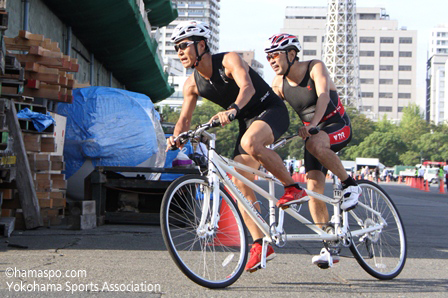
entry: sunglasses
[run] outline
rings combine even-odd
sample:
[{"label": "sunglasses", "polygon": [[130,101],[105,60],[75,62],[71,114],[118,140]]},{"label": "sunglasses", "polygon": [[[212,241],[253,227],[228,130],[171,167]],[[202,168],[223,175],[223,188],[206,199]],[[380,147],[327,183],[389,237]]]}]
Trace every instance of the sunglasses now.
[{"label": "sunglasses", "polygon": [[266,56],[267,60],[270,61],[272,59],[276,58],[280,55],[281,51],[279,51],[271,53]]},{"label": "sunglasses", "polygon": [[178,49],[183,50],[184,50],[189,46],[195,42],[193,41],[187,41],[189,42],[184,42],[177,45],[174,45],[175,51],[177,52],[180,50]]}]

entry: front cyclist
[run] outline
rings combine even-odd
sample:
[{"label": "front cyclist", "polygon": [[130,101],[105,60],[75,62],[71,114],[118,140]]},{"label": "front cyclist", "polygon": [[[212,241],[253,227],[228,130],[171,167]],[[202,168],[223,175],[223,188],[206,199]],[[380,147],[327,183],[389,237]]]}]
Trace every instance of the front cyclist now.
[{"label": "front cyclist", "polygon": [[[301,46],[296,36],[288,34],[278,34],[271,37],[265,50],[269,62],[276,74],[272,86],[277,95],[286,100],[297,113],[305,126],[299,128],[299,134],[305,141],[305,166],[308,180],[307,188],[323,195],[325,184],[325,176],[328,169],[342,181],[343,193],[341,208],[346,211],[355,208],[358,203],[358,199],[361,193],[361,189],[352,177],[348,175],[336,153],[346,146],[350,141],[352,136],[350,120],[343,107],[338,96],[335,85],[329,75],[324,63],[319,60],[304,61],[300,62],[296,56],[301,51]],[[325,228],[323,224],[329,222],[329,214],[325,203],[311,197],[309,204],[310,212],[315,223],[319,226]],[[313,263],[322,268],[328,268],[329,254],[323,249],[320,255],[313,258]],[[314,127],[320,127],[320,132],[315,135],[310,135],[309,130]],[[292,203],[285,199],[278,202],[284,206]],[[338,258],[334,258],[335,263]]]},{"label": "front cyclist", "polygon": [[[289,118],[286,106],[283,102],[272,90],[267,83],[234,52],[222,53],[212,55],[207,44],[207,40],[210,36],[210,29],[205,23],[198,21],[187,21],[181,23],[174,29],[171,40],[175,45],[175,49],[181,62],[185,68],[194,68],[194,73],[186,80],[183,90],[184,99],[179,119],[176,124],[173,136],[177,135],[189,129],[193,112],[199,95],[223,107],[224,110],[211,118],[219,120],[223,126],[229,123],[229,115],[233,114],[239,123],[239,132],[234,151],[234,160],[258,170],[260,164],[280,180],[285,186],[295,184],[277,153],[266,148],[281,136],[287,129],[289,125]],[[242,212],[244,221],[254,240],[249,261],[246,266],[246,270],[251,272],[257,270],[261,262],[262,240],[263,234],[246,212]],[[299,186],[286,189],[283,199],[299,201],[308,199],[305,192]],[[243,183],[234,178],[234,182],[248,200],[256,203],[256,197],[253,191]],[[275,255],[273,248],[269,246],[267,252],[267,260],[272,259]],[[166,140],[168,148],[174,145],[174,136]],[[241,171],[242,175],[253,181],[254,175]]]}]

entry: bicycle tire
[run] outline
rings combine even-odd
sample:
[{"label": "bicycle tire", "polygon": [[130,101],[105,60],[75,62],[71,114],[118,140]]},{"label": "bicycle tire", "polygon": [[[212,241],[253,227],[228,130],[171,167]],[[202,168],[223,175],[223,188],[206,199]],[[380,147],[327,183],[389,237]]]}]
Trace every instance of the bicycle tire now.
[{"label": "bicycle tire", "polygon": [[[350,249],[357,261],[365,271],[374,277],[383,280],[387,280],[392,279],[399,275],[405,265],[407,253],[407,244],[405,230],[400,217],[399,213],[390,197],[381,187],[374,183],[366,180],[357,181],[362,190],[358,206],[349,212],[349,225],[352,231],[356,227],[365,228],[379,223],[378,216],[373,213],[362,206],[361,203],[366,205],[381,213],[381,215],[388,224],[382,230],[372,232],[356,237],[352,237],[352,241]],[[362,221],[358,223],[354,216],[355,215]]]},{"label": "bicycle tire", "polygon": [[[247,231],[237,206],[227,191],[220,187],[220,218],[218,231],[210,235],[201,235],[197,229],[201,218],[204,192],[209,186],[208,182],[204,177],[197,175],[187,175],[177,179],[169,186],[164,195],[161,208],[161,225],[164,242],[173,260],[181,271],[190,279],[199,285],[209,288],[224,288],[234,283],[243,273],[248,254]],[[210,220],[211,212],[206,217]]]}]

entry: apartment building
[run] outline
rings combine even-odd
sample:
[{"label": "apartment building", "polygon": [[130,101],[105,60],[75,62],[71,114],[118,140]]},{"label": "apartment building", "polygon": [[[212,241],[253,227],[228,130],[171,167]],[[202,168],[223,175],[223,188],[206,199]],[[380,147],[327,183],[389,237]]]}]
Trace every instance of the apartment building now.
[{"label": "apartment building", "polygon": [[180,22],[188,20],[196,20],[204,22],[210,26],[211,32],[211,38],[207,41],[212,53],[217,53],[219,49],[220,0],[202,0],[188,1],[172,0],[173,4],[177,5],[178,13],[178,18],[165,27],[160,28],[159,50],[165,64],[165,68],[169,76],[169,80],[175,89],[175,93],[165,100],[159,103],[158,106],[168,105],[176,107],[181,107],[183,98],[182,91],[185,80],[194,71],[191,69],[185,69],[180,62],[174,49],[174,45],[170,40],[172,34],[175,28]]},{"label": "apartment building", "polygon": [[[390,120],[397,121],[401,118],[403,108],[416,101],[416,67],[417,31],[411,30],[398,26],[398,21],[391,20],[383,8],[363,8],[357,7],[357,17],[360,85],[361,91],[361,111],[368,117],[375,121],[380,120],[385,113]],[[326,27],[327,7],[307,7],[295,6],[286,8],[284,26],[281,31],[297,35],[302,45],[302,51],[299,55],[300,60],[323,59],[323,55]]]},{"label": "apartment building", "polygon": [[428,54],[429,58],[427,62],[427,87],[426,110],[426,120],[439,124],[448,120],[448,93],[444,91],[448,89],[448,80],[446,80],[446,75],[448,72],[448,25],[440,25],[431,30],[429,38],[429,49]]}]

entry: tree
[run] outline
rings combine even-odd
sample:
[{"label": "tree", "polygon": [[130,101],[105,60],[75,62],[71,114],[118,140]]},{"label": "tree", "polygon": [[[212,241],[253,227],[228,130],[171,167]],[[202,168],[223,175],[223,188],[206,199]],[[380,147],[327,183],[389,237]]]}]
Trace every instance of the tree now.
[{"label": "tree", "polygon": [[383,163],[388,166],[392,166],[400,163],[400,155],[406,152],[406,146],[399,136],[392,132],[388,132],[384,133],[376,131],[367,137],[361,144],[348,148],[346,152],[353,161],[356,157],[377,158]]},{"label": "tree", "polygon": [[352,107],[347,107],[346,111],[351,120],[352,132],[352,139],[347,147],[346,147],[339,152],[339,156],[341,160],[347,159],[351,159],[351,154],[348,154],[348,149],[354,146],[358,145],[366,139],[369,135],[373,133],[375,129],[375,125],[373,121],[369,119],[363,114],[362,114],[356,109]]},{"label": "tree", "polygon": [[[415,104],[410,104],[409,106],[403,109],[403,113],[402,118],[399,125],[399,133],[402,139],[406,144],[413,146],[414,141],[420,138],[425,133],[429,132],[429,126],[424,119],[419,107]],[[418,152],[418,149],[414,146],[413,150]]]},{"label": "tree", "polygon": [[162,113],[160,113],[162,122],[167,122],[176,123],[179,118],[180,112],[175,109],[174,108],[167,105],[166,105],[162,107]]}]

